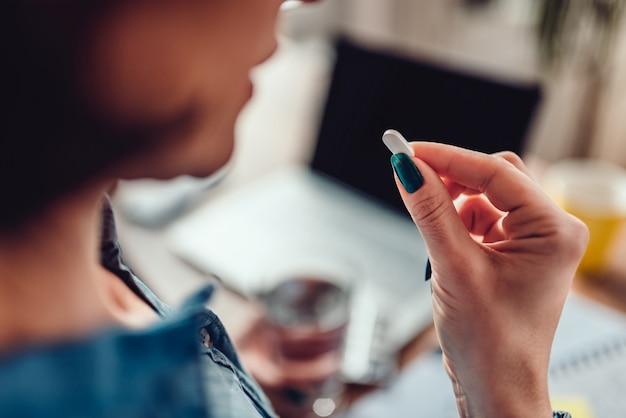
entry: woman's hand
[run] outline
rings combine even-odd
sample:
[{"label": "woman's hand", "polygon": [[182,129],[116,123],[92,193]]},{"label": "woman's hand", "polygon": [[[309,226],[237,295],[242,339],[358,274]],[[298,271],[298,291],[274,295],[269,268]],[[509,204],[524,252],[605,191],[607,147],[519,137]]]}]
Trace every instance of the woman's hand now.
[{"label": "woman's hand", "polygon": [[[425,239],[432,267],[432,297],[434,321],[446,368],[452,380],[460,414],[464,417],[551,417],[547,383],[547,372],[552,341],[567,293],[588,239],[588,232],[584,224],[555,205],[531,178],[519,157],[512,153],[487,155],[441,144],[413,142],[416,157],[411,159],[423,176],[423,186],[409,194],[403,184],[411,191],[421,183],[418,177],[410,187],[411,180],[394,163],[397,184],[405,204]],[[411,165],[406,159],[399,164]]]}]

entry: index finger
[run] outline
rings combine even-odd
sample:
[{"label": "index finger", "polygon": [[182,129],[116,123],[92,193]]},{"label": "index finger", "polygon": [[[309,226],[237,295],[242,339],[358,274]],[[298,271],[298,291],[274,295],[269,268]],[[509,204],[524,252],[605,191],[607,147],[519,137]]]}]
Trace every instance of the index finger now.
[{"label": "index finger", "polygon": [[411,144],[417,157],[426,163],[438,174],[453,182],[470,189],[477,190],[485,194],[495,207],[502,211],[509,212],[521,206],[533,205],[547,199],[540,187],[525,174],[508,161],[499,157],[445,144],[429,142],[412,142]]}]

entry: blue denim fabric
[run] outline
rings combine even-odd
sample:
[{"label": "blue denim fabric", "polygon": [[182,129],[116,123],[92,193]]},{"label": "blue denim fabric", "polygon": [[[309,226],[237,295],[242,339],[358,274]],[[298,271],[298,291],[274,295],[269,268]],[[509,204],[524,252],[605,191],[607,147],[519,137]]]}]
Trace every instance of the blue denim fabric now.
[{"label": "blue denim fabric", "polygon": [[174,311],[165,304],[121,262],[121,253],[115,239],[112,214],[105,204],[102,256],[103,264],[117,274],[136,293],[151,305],[164,319],[146,330],[108,329],[80,339],[33,347],[0,357],[0,418],[34,417],[95,418],[155,417],[276,418],[269,402],[258,386],[242,367],[232,344],[219,319],[205,305],[213,290],[210,286],[197,293],[178,310]]}]

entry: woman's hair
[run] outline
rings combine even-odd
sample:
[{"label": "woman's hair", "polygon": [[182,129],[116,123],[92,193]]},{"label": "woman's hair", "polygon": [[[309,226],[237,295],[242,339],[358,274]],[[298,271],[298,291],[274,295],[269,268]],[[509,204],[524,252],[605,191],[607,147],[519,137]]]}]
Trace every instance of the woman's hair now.
[{"label": "woman's hair", "polygon": [[17,227],[35,215],[53,201],[91,179],[113,163],[154,143],[154,138],[165,129],[181,123],[185,115],[174,121],[167,121],[156,126],[117,126],[105,121],[92,112],[80,93],[77,79],[78,63],[84,51],[88,31],[94,20],[117,0],[4,0],[0,20],[0,99],[5,103],[0,119],[0,231]]}]

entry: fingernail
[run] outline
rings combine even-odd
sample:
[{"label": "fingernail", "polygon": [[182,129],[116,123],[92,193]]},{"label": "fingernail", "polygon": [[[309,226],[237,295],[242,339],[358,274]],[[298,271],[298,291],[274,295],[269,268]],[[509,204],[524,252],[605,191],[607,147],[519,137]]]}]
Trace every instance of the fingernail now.
[{"label": "fingernail", "polygon": [[432,276],[432,270],[431,263],[429,258],[427,258],[427,261],[425,271],[425,281],[429,281],[431,295],[433,294],[432,285],[432,281],[430,281],[430,280]]},{"label": "fingernail", "polygon": [[403,186],[408,193],[413,193],[423,186],[424,180],[421,174],[409,156],[403,153],[398,153],[391,156],[391,163],[395,172]]}]

